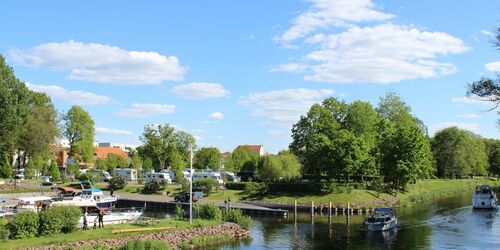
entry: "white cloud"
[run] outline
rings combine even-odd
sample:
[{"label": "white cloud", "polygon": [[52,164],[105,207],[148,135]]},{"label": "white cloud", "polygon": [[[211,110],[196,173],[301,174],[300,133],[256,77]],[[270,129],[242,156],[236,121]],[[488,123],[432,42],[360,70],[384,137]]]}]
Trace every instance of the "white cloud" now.
[{"label": "white cloud", "polygon": [[132,135],[132,132],[125,130],[115,129],[99,127],[96,127],[95,130],[96,133],[105,134],[109,134],[121,136],[125,136]]},{"label": "white cloud", "polygon": [[44,93],[55,99],[62,100],[62,101],[77,105],[91,105],[106,104],[111,101],[110,97],[98,95],[93,93],[79,90],[68,90],[56,85],[37,85],[29,83],[26,83],[26,86],[32,91]]},{"label": "white cloud", "polygon": [[429,127],[430,136],[431,135],[432,136],[437,132],[443,129],[454,126],[459,128],[461,129],[468,130],[474,133],[479,134],[480,130],[480,125],[477,123],[469,123],[449,122],[443,122],[441,123],[434,124]]},{"label": "white cloud", "polygon": [[485,66],[486,70],[494,72],[500,72],[500,61],[495,61],[497,62],[492,62],[485,64]]},{"label": "white cloud", "polygon": [[165,114],[171,114],[175,112],[175,105],[157,104],[151,104],[133,103],[130,107],[122,109],[115,113],[116,115],[126,117],[139,118],[143,118],[155,116]]},{"label": "white cloud", "polygon": [[289,126],[299,119],[300,115],[305,114],[312,105],[320,100],[333,94],[333,90],[324,89],[318,90],[302,88],[295,89],[289,89],[257,93],[251,93],[246,97],[240,99],[239,104],[252,108],[252,114],[256,116],[262,116],[267,118],[269,122]]},{"label": "white cloud", "polygon": [[216,112],[212,113],[208,116],[213,119],[220,120],[224,118],[224,115],[220,112]]},{"label": "white cloud", "polygon": [[471,104],[480,104],[489,105],[492,103],[485,101],[484,101],[478,98],[462,97],[452,97],[452,101],[456,103]]},{"label": "white cloud", "polygon": [[140,51],[130,51],[113,46],[95,43],[83,43],[71,40],[66,42],[41,44],[26,50],[11,50],[10,53],[12,59],[16,62],[25,66],[40,67],[45,67],[55,70],[70,70],[69,79],[92,81],[103,83],[138,84],[158,84],[164,81],[173,81],[182,80],[186,69],[180,66],[177,57],[173,56],[165,56],[156,52]]},{"label": "white cloud", "polygon": [[326,29],[332,27],[349,27],[356,23],[375,21],[382,21],[390,19],[394,17],[394,15],[378,11],[371,0],[339,0],[335,1],[327,0],[308,0],[312,3],[312,7],[307,12],[302,13],[293,20],[293,25],[281,35],[274,38],[277,41],[284,43],[285,45],[294,40],[305,37],[305,36],[320,29]]},{"label": "white cloud", "polygon": [[476,119],[482,117],[478,114],[470,113],[468,114],[458,115],[457,118],[473,119]]},{"label": "white cloud", "polygon": [[197,82],[185,84],[173,87],[170,91],[171,92],[182,97],[192,99],[199,99],[218,98],[226,96],[230,94],[230,92],[224,88],[222,84],[215,83]]},{"label": "white cloud", "polygon": [[223,138],[225,137],[220,135],[216,137],[217,139],[221,140],[225,139]]},{"label": "white cloud", "polygon": [[494,37],[494,34],[491,32],[487,30],[484,30],[484,29],[480,31],[482,34],[490,37]]},{"label": "white cloud", "polygon": [[305,71],[308,67],[308,65],[297,63],[290,63],[286,64],[283,64],[276,67],[271,68],[270,72],[301,72]]},{"label": "white cloud", "polygon": [[200,136],[196,135],[194,135],[192,136],[196,139],[195,140],[199,141],[204,140],[204,138]]},{"label": "white cloud", "polygon": [[[313,81],[341,83],[354,83],[359,82],[384,84],[398,82],[404,80],[423,78],[430,78],[455,73],[457,70],[456,66],[448,62],[440,62],[436,60],[436,56],[463,53],[471,49],[461,40],[445,33],[422,31],[414,27],[389,24],[383,24],[375,26],[362,28],[358,27],[349,28],[346,32],[325,36],[320,43],[318,49],[306,55],[305,59],[309,65],[301,67],[311,69],[303,79]],[[288,63],[275,68],[285,72]]]},{"label": "white cloud", "polygon": [[192,132],[195,133],[204,133],[204,130],[198,129],[193,129]]}]

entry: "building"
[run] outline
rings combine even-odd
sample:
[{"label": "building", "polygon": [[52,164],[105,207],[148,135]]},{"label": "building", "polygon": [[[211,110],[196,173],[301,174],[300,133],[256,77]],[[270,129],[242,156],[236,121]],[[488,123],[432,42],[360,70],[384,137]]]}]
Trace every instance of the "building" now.
[{"label": "building", "polygon": [[135,150],[135,149],[137,146],[133,144],[114,143],[108,142],[97,142],[95,146],[97,147],[110,148],[119,148],[127,153],[130,153],[130,151]]},{"label": "building", "polygon": [[110,154],[113,154],[124,157],[124,158],[128,158],[128,154],[123,150],[121,148],[109,147],[96,147],[95,149],[95,153],[94,155],[96,159],[105,158]]},{"label": "building", "polygon": [[264,156],[265,152],[264,154],[264,149],[263,145],[241,145],[238,147],[242,146],[240,147],[245,147],[251,151],[255,152],[260,156]]}]

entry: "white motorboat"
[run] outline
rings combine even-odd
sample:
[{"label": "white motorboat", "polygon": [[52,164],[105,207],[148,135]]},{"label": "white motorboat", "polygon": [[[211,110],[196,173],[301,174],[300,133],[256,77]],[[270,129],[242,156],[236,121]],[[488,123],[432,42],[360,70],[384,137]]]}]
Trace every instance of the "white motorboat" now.
[{"label": "white motorboat", "polygon": [[497,198],[496,193],[492,190],[490,186],[486,185],[480,185],[476,187],[475,192],[472,197],[472,205],[474,209],[496,209],[497,205]]},{"label": "white motorboat", "polygon": [[[103,220],[103,225],[118,224],[132,222],[137,220],[143,214],[144,210],[143,208],[122,208],[118,209],[114,209],[111,211],[104,211]],[[90,229],[94,225],[94,221],[98,225],[98,214],[100,209],[97,207],[89,207],[85,208],[87,215],[87,224]],[[82,216],[79,221],[79,225],[83,227],[84,216]]]},{"label": "white motorboat", "polygon": [[18,203],[15,207],[15,212],[24,211],[28,211],[39,212],[43,208],[43,204],[52,200],[52,197],[46,196],[31,196],[29,197],[23,197],[17,198],[18,202]]},{"label": "white motorboat", "polygon": [[365,224],[368,230],[371,231],[383,231],[392,229],[396,227],[397,225],[397,218],[394,216],[392,208],[375,208],[375,209],[369,218],[365,220]]}]

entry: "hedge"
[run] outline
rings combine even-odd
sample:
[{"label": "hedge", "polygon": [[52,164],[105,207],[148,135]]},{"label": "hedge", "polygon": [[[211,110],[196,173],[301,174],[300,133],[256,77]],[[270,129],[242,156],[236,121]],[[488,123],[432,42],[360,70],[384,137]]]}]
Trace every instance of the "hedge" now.
[{"label": "hedge", "polygon": [[8,226],[10,233],[10,238],[15,239],[26,239],[36,237],[38,233],[39,221],[38,214],[34,212],[30,211],[22,211],[17,213],[13,216],[12,221],[9,222]]},{"label": "hedge", "polygon": [[216,183],[215,179],[201,178],[203,179],[198,179],[193,181],[193,191],[201,191],[206,196],[208,196],[213,190],[218,188],[217,181]]},{"label": "hedge", "polygon": [[263,187],[265,187],[265,184],[263,183],[249,182],[227,182],[225,185],[226,188],[232,190],[243,190],[252,191],[257,190]]}]

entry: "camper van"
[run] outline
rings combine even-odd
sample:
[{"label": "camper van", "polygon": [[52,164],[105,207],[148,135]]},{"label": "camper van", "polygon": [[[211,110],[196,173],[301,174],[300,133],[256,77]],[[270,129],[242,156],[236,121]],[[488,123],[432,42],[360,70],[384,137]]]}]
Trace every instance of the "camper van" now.
[{"label": "camper van", "polygon": [[121,168],[116,168],[118,169],[114,169],[114,175],[116,176],[120,176],[122,177],[126,180],[134,181],[137,180],[137,172],[135,169],[125,168],[119,169]]},{"label": "camper van", "polygon": [[172,183],[172,179],[171,179],[169,174],[167,173],[162,173],[148,172],[143,174],[144,178],[144,182],[147,183],[154,179],[155,179],[161,182],[168,183],[168,184]]},{"label": "camper van", "polygon": [[207,171],[205,172],[194,172],[193,175],[193,181],[197,179],[209,178],[210,179],[215,179],[217,183],[221,185],[223,184],[223,180],[219,172]]}]

